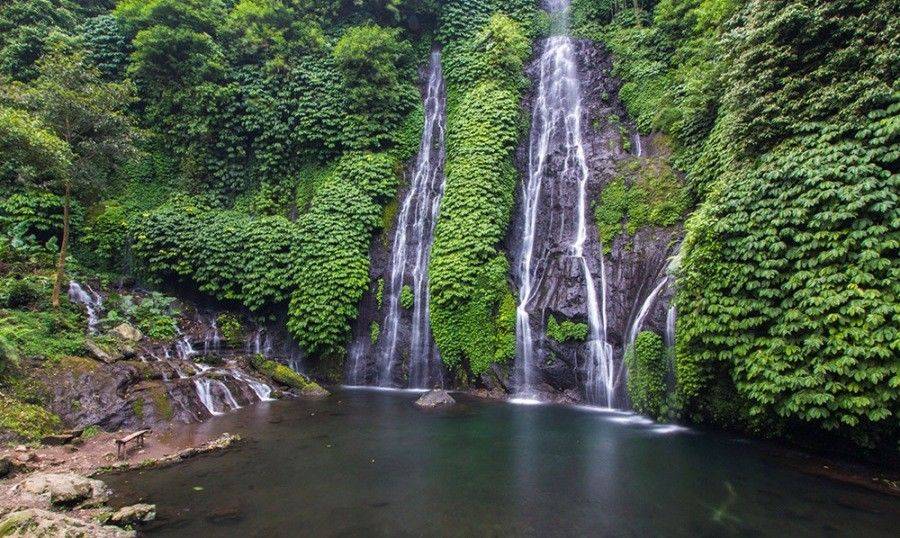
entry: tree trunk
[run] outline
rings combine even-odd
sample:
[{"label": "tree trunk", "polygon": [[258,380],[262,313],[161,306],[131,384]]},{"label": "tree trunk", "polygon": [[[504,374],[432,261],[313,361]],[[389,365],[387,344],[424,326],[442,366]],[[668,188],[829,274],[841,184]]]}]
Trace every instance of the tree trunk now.
[{"label": "tree trunk", "polygon": [[640,27],[642,26],[641,18],[640,17],[640,13],[639,0],[633,0],[633,7],[637,26]]},{"label": "tree trunk", "polygon": [[56,272],[56,276],[52,294],[52,305],[54,310],[58,311],[60,304],[60,298],[62,286],[64,278],[65,263],[69,236],[69,226],[71,187],[70,182],[66,181],[65,186],[63,213],[63,231]]}]

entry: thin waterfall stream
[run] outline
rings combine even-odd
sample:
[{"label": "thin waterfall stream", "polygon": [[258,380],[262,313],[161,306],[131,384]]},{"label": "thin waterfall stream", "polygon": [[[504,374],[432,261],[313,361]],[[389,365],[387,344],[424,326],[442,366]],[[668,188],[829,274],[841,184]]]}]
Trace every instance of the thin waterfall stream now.
[{"label": "thin waterfall stream", "polygon": [[[409,387],[423,388],[441,380],[429,324],[430,312],[428,278],[427,273],[434,230],[444,189],[445,131],[445,86],[442,72],[440,51],[434,50],[431,55],[424,103],[425,119],[418,155],[411,177],[410,184],[399,213],[392,248],[390,277],[385,290],[387,311],[384,319],[380,352],[378,356],[378,384],[382,386],[394,385],[395,369],[399,363],[400,331],[404,286],[410,286],[413,300],[409,336]],[[357,364],[351,370],[351,376],[359,375],[360,369]],[[360,361],[361,356],[351,356],[351,360]]]},{"label": "thin waterfall stream", "polygon": [[586,315],[589,329],[586,356],[584,390],[588,403],[613,406],[615,377],[612,347],[607,340],[606,281],[602,253],[598,253],[601,285],[599,297],[585,250],[588,233],[587,211],[588,207],[587,192],[589,173],[582,129],[582,96],[572,38],[568,36],[568,0],[558,0],[549,3],[550,11],[557,14],[555,34],[544,41],[540,61],[537,95],[533,110],[528,152],[528,176],[523,188],[521,208],[524,212],[523,236],[519,256],[519,302],[517,310],[517,390],[519,399],[533,399],[535,392],[536,357],[530,307],[538,292],[539,286],[537,262],[543,254],[536,251],[536,241],[539,199],[546,182],[553,180],[575,185],[577,202],[574,230],[568,231],[569,242],[565,247],[566,255],[575,261],[580,268],[584,288]]}]

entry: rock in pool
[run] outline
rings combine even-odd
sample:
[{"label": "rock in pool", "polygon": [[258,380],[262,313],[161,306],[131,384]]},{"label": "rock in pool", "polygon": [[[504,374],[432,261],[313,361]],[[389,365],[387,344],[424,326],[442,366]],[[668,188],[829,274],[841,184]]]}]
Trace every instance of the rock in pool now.
[{"label": "rock in pool", "polygon": [[138,523],[146,523],[152,521],[156,518],[156,504],[134,504],[136,505],[126,506],[121,508],[110,517],[109,522],[115,525],[124,527]]},{"label": "rock in pool", "polygon": [[455,401],[446,390],[440,389],[436,389],[426,393],[417,400],[416,400],[415,405],[421,408],[435,408],[455,404]]}]

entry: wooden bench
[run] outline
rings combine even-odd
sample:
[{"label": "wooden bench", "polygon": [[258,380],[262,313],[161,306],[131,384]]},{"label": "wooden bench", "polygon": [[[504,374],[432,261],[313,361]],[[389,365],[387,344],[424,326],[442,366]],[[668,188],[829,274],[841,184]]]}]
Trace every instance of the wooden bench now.
[{"label": "wooden bench", "polygon": [[115,440],[117,447],[117,455],[120,460],[124,459],[127,454],[127,444],[133,440],[137,440],[137,444],[140,448],[144,446],[144,436],[152,431],[148,429],[140,430],[130,434],[122,438]]}]

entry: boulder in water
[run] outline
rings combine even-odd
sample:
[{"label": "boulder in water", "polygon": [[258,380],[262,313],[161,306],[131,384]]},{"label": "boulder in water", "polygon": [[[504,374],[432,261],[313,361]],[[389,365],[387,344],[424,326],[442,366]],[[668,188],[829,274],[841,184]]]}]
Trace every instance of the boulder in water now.
[{"label": "boulder in water", "polygon": [[446,390],[440,389],[436,389],[426,393],[416,400],[415,405],[421,408],[435,408],[455,404],[455,401]]},{"label": "boulder in water", "polygon": [[129,538],[136,536],[135,531],[128,531],[112,526],[106,526],[96,523],[79,520],[65,515],[44,510],[33,508],[10,513],[0,520],[0,536],[9,537],[50,538],[60,537]]},{"label": "boulder in water", "polygon": [[135,523],[145,523],[153,521],[156,517],[156,505],[139,503],[134,505],[122,507],[111,516],[108,522],[121,527],[137,524]]}]

